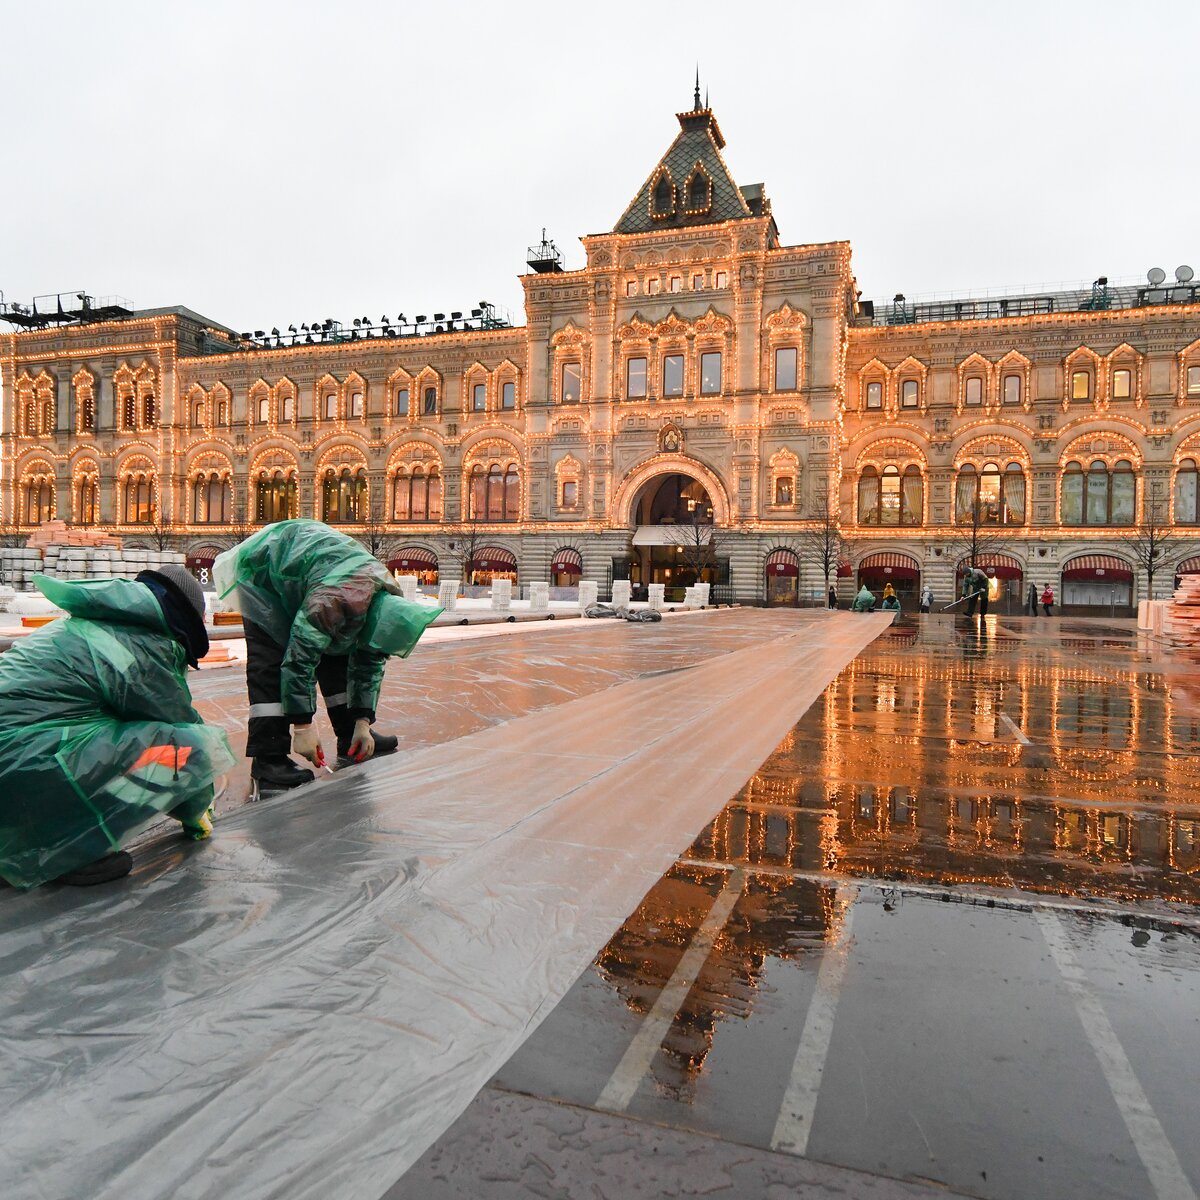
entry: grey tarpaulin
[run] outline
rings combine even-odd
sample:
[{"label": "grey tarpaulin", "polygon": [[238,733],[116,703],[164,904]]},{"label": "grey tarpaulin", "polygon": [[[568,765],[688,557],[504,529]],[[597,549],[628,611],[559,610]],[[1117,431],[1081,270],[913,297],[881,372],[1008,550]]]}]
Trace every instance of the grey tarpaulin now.
[{"label": "grey tarpaulin", "polygon": [[[888,618],[830,614],[805,620],[682,672],[645,676],[411,754],[370,764],[228,817],[202,848],[164,841],[129,880],[108,889],[0,893],[0,1173],[6,1200],[252,1200],[376,1200],[456,1117],[484,1082],[544,1017],[660,875],[759,764],[844,664],[887,625]],[[684,757],[688,787],[662,792],[647,783]],[[688,621],[696,636],[720,613]]]}]

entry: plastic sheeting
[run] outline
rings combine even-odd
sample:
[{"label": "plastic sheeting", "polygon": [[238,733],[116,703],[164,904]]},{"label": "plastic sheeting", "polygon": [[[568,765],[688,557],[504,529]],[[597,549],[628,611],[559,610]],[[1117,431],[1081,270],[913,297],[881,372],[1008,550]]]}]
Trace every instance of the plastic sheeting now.
[{"label": "plastic sheeting", "polygon": [[[203,848],[165,844],[122,885],[84,893],[61,889],[0,898],[0,1025],[5,1032],[0,1080],[0,1173],[7,1200],[222,1198],[226,1200],[375,1200],[466,1107],[477,1090],[547,1014],[657,879],[761,762],[838,671],[888,624],[890,617],[798,614],[793,633],[778,634],[783,618],[763,616],[763,643],[708,659],[687,670],[649,675],[396,759],[385,759],[235,814]],[[613,638],[680,636],[683,624],[610,628]],[[687,621],[686,636],[701,638],[724,617],[716,614]]]}]

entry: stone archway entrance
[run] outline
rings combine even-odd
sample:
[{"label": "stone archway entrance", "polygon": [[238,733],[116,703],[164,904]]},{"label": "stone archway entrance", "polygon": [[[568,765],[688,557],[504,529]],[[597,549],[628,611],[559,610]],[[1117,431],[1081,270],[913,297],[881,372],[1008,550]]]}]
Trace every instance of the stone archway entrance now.
[{"label": "stone archway entrance", "polygon": [[728,581],[728,563],[720,554],[719,538],[714,538],[714,502],[705,485],[692,475],[678,471],[656,475],[644,482],[633,498],[630,515],[634,526],[629,578],[636,588],[658,582],[672,590],[684,588],[698,582],[717,584]]}]

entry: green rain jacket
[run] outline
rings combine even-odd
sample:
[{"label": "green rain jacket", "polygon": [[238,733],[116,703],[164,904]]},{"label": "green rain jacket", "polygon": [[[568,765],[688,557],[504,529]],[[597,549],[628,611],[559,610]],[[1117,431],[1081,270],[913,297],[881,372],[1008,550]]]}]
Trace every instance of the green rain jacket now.
[{"label": "green rain jacket", "polygon": [[425,629],[443,611],[437,606],[405,601],[391,572],[354,539],[315,520],[293,519],[269,525],[242,543],[218,556],[213,570],[218,594],[223,598],[236,591],[236,606],[245,619],[260,627],[285,652],[281,672],[281,695],[284,712],[295,724],[311,721],[316,705],[315,673],[322,656],[348,656],[348,706],[352,714],[372,720],[388,656],[407,657]]},{"label": "green rain jacket", "polygon": [[857,612],[872,612],[876,603],[876,598],[869,588],[864,585],[856,596],[852,606],[852,611]]},{"label": "green rain jacket", "polygon": [[166,813],[188,822],[198,819],[212,803],[215,779],[235,763],[223,730],[205,725],[191,703],[184,650],[171,634],[156,598],[144,584],[118,579],[72,582],[39,576],[33,581],[43,595],[70,614],[21,640],[0,657],[0,876],[17,887],[31,887],[103,857]]}]

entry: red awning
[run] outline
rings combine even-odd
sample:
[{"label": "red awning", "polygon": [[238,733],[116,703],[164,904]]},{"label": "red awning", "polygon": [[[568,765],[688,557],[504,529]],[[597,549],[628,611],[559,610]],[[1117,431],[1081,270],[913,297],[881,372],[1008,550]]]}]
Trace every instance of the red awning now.
[{"label": "red awning", "polygon": [[510,571],[515,572],[517,567],[515,556],[508,550],[493,546],[486,546],[477,551],[472,562],[472,570]]},{"label": "red awning", "polygon": [[430,570],[438,568],[438,557],[433,551],[419,547],[405,547],[400,549],[387,565],[393,572],[398,570],[402,572],[408,569]]},{"label": "red awning", "polygon": [[920,571],[919,563],[909,555],[893,552],[879,552],[868,556],[859,563],[859,573],[860,579],[868,576],[885,579],[918,579]]},{"label": "red awning", "polygon": [[799,577],[799,561],[797,555],[792,551],[782,547],[771,552],[767,558],[765,567],[767,576],[786,577]]},{"label": "red awning", "polygon": [[552,573],[561,573],[582,575],[582,559],[579,551],[571,547],[565,547],[558,550],[553,557],[550,569]]},{"label": "red awning", "polygon": [[1176,570],[1176,574],[1181,574],[1200,573],[1200,557],[1192,557],[1180,563]]},{"label": "red awning", "polygon": [[1085,555],[1073,559],[1065,564],[1062,574],[1063,580],[1094,580],[1131,581],[1134,575],[1128,563],[1111,555]]},{"label": "red awning", "polygon": [[[986,573],[1000,579],[1013,579],[1020,580],[1023,576],[1023,570],[1019,562],[1009,555],[994,552],[979,555],[977,559],[977,566]],[[961,576],[965,571],[969,562],[965,558],[958,563],[957,573]]]},{"label": "red awning", "polygon": [[837,569],[837,578],[851,578],[853,573],[852,566],[849,560],[843,559],[838,562]]},{"label": "red awning", "polygon": [[201,552],[201,553],[187,556],[185,562],[187,569],[191,571],[195,571],[204,568],[211,569],[215,561],[215,554]]}]

